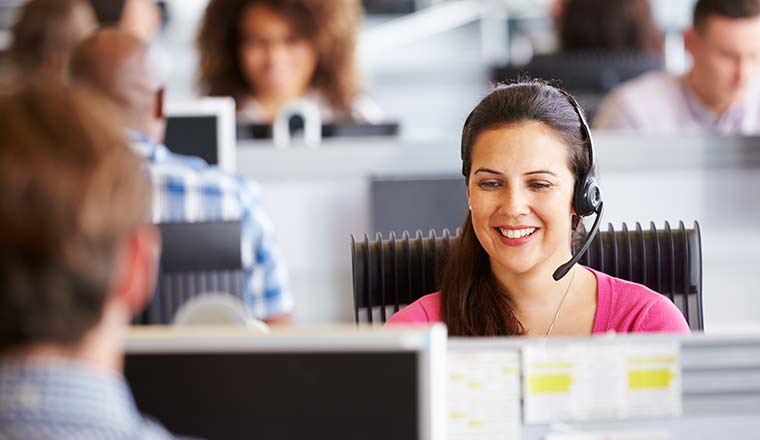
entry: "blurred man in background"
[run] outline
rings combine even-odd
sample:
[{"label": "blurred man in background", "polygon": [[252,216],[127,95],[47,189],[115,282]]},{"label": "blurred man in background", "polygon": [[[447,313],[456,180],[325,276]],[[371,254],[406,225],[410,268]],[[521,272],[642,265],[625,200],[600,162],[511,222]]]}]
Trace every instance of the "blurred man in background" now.
[{"label": "blurred man in background", "polygon": [[149,162],[154,188],[153,217],[154,222],[194,222],[224,220],[240,220],[242,224],[243,267],[246,273],[244,299],[254,317],[271,324],[289,321],[293,305],[286,269],[277,244],[273,225],[263,207],[259,186],[238,176],[226,173],[196,157],[180,156],[172,153],[161,143],[164,136],[165,122],[163,111],[163,81],[152,59],[147,44],[126,30],[107,28],[100,30],[80,44],[72,55],[72,79],[102,93],[118,105],[125,115],[124,127],[128,129],[135,150]]},{"label": "blurred man in background", "polygon": [[632,130],[644,133],[666,133],[687,132],[748,135],[760,133],[760,92],[756,78],[760,61],[760,0],[700,0],[695,7],[692,26],[684,35],[686,49],[690,52],[693,62],[691,70],[685,76],[676,76],[663,72],[647,74],[622,85],[611,93],[601,105],[594,122],[595,128]]},{"label": "blurred man in background", "polygon": [[12,74],[19,77],[39,74],[57,80],[65,81],[68,76],[69,59],[73,48],[96,28],[97,24],[94,13],[88,0],[31,0],[20,9],[19,16],[12,30],[12,42],[8,52],[8,60],[11,64]]}]

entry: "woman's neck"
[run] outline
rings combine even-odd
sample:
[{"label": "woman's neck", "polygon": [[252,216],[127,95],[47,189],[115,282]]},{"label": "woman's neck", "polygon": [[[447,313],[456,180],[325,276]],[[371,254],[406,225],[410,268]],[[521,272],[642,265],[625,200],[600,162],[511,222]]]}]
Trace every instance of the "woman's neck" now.
[{"label": "woman's neck", "polygon": [[[569,254],[563,259],[555,258],[528,272],[519,274],[491,269],[495,278],[509,296],[514,305],[515,315],[525,329],[528,336],[543,337],[547,335],[547,331],[554,323],[554,317],[560,314],[552,335],[586,335],[592,332],[596,307],[596,281],[593,274],[577,264],[559,281],[555,281],[552,276],[555,269],[570,258]],[[572,320],[563,319],[562,316],[573,316]]]},{"label": "woman's neck", "polygon": [[558,281],[554,281],[553,274],[556,269],[572,257],[571,253],[568,251],[557,254],[526,272],[516,273],[492,265],[492,272],[496,281],[508,294],[515,305],[517,312],[539,309],[547,307],[555,307],[567,288],[572,278],[572,272],[578,269],[577,265],[572,268],[568,274]]}]

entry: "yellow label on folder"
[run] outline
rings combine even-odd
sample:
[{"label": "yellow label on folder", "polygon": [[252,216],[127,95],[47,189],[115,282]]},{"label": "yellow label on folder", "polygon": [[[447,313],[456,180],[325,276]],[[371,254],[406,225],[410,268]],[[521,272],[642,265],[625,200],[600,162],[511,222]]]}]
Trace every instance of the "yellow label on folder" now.
[{"label": "yellow label on folder", "polygon": [[673,377],[673,375],[669,369],[656,369],[654,370],[637,370],[629,371],[628,376],[628,385],[631,390],[660,389],[664,389],[668,388]]},{"label": "yellow label on folder", "polygon": [[548,375],[533,375],[528,378],[528,384],[529,392],[534,394],[549,393],[565,393],[569,392],[573,379],[569,374],[550,374]]}]

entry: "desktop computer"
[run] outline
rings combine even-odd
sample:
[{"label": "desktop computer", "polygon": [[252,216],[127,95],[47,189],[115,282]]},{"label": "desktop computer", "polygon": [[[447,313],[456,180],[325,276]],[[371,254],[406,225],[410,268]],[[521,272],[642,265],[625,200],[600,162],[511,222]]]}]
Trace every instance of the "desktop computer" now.
[{"label": "desktop computer", "polygon": [[228,172],[234,172],[236,159],[235,150],[236,146],[235,129],[235,106],[233,98],[200,98],[202,99],[184,101],[176,100],[167,101],[165,110],[167,122],[165,137],[165,144],[173,153],[199,157],[203,159],[209,164],[218,166]]},{"label": "desktop computer", "polygon": [[270,440],[304,438],[386,440],[442,440],[445,428],[444,399],[446,329],[440,326],[429,329],[380,331],[349,329],[342,331],[316,331],[258,336],[241,333],[203,337],[191,332],[181,336],[174,330],[142,330],[128,340],[125,373],[140,411],[157,419],[175,434],[210,439],[238,439],[265,438]]}]

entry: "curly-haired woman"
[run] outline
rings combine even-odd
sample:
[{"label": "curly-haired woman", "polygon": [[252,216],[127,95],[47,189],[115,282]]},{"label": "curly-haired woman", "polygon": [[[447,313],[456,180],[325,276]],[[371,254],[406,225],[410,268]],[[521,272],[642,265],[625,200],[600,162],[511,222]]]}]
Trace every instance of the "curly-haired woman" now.
[{"label": "curly-haired woman", "polygon": [[351,120],[361,122],[375,122],[381,117],[377,105],[361,93],[355,62],[355,37],[362,11],[358,0],[211,0],[205,12],[197,40],[200,57],[198,80],[201,93],[213,96],[233,96],[236,102],[239,122],[271,122],[281,107],[291,100],[302,98],[315,102],[321,108],[323,121]]}]

